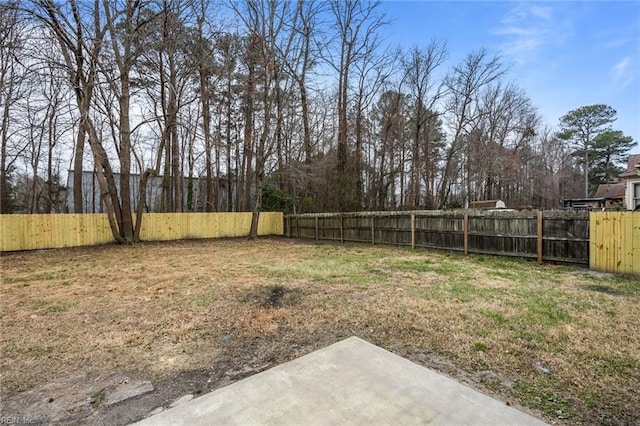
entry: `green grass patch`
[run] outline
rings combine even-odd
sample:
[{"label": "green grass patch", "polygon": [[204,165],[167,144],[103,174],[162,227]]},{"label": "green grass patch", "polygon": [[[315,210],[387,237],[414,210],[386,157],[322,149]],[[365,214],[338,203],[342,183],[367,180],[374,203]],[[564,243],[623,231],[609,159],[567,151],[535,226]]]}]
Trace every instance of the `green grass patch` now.
[{"label": "green grass patch", "polygon": [[208,295],[195,297],[193,300],[194,304],[199,307],[206,307],[210,305],[215,302],[218,298],[216,294],[210,294]]},{"label": "green grass patch", "polygon": [[30,303],[31,307],[35,310],[38,310],[48,305],[50,303],[45,300],[46,299],[38,298],[39,299],[35,299]]},{"label": "green grass patch", "polygon": [[473,345],[473,349],[476,351],[486,352],[489,349],[486,343],[480,341],[476,341]]},{"label": "green grass patch", "polygon": [[392,261],[387,266],[391,271],[419,273],[432,272],[438,267],[431,259],[417,260],[406,260]]},{"label": "green grass patch", "polygon": [[32,354],[38,356],[40,356],[52,353],[54,348],[52,346],[36,345],[31,345],[33,346],[29,346],[26,350],[26,353]]},{"label": "green grass patch", "polygon": [[552,418],[569,419],[573,418],[575,414],[571,409],[568,402],[564,397],[553,391],[554,388],[558,389],[562,387],[556,381],[545,376],[544,378],[529,380],[517,380],[514,385],[514,389],[518,391],[525,405],[537,408]]},{"label": "green grass patch", "polygon": [[250,295],[240,295],[237,299],[238,302],[244,304],[249,303],[253,300],[252,299]]},{"label": "green grass patch", "polygon": [[479,293],[479,289],[473,285],[467,282],[455,282],[450,285],[449,290],[452,298],[457,299],[463,302],[470,302],[477,297]]},{"label": "green grass patch", "polygon": [[99,390],[92,395],[91,400],[91,404],[98,405],[100,405],[104,400],[106,396],[105,390]]},{"label": "green grass patch", "polygon": [[6,284],[25,283],[29,283],[35,281],[46,281],[55,279],[55,276],[53,272],[43,272],[39,273],[35,273],[30,275],[17,277],[3,277],[2,281]]},{"label": "green grass patch", "polygon": [[635,375],[640,379],[640,360],[631,357],[627,355],[611,354],[594,354],[588,357],[588,362],[592,370],[602,375]]},{"label": "green grass patch", "polygon": [[461,274],[461,265],[457,262],[443,261],[438,263],[434,271],[440,275],[449,276],[455,276]]},{"label": "green grass patch", "polygon": [[46,307],[45,312],[46,313],[54,313],[65,312],[70,310],[78,305],[78,302],[69,302],[71,303],[59,304],[53,304]]},{"label": "green grass patch", "polygon": [[522,300],[527,310],[529,322],[539,325],[552,326],[562,323],[572,322],[573,318],[560,303],[561,296],[554,297],[553,293],[548,293],[544,294],[532,294],[528,299]]},{"label": "green grass patch", "polygon": [[487,309],[480,309],[480,313],[488,318],[492,319],[496,324],[502,324],[506,321],[504,315],[499,312],[493,310]]},{"label": "green grass patch", "polygon": [[521,279],[522,277],[522,272],[500,270],[490,271],[489,275],[493,277],[516,281]]},{"label": "green grass patch", "polygon": [[640,294],[640,278],[615,275],[608,277],[593,276],[591,275],[585,274],[585,278],[586,278],[593,283],[583,285],[583,288],[591,292],[599,293],[611,296],[621,296],[625,297],[632,296],[636,296]]},{"label": "green grass patch", "polygon": [[376,256],[370,256],[368,252],[358,253],[354,251],[347,253],[341,253],[334,250],[323,250],[313,259],[306,258],[295,261],[278,261],[251,265],[248,269],[257,275],[270,278],[276,281],[307,280],[318,283],[340,283],[366,285],[379,281],[384,274],[380,268],[376,268],[374,263]]}]

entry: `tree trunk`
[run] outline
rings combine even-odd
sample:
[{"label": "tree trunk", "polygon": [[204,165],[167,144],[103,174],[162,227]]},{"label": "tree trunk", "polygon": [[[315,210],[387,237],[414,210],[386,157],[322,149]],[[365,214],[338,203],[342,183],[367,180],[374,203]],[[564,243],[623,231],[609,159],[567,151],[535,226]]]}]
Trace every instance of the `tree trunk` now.
[{"label": "tree trunk", "polygon": [[144,211],[144,206],[146,203],[146,195],[148,179],[151,176],[156,176],[157,174],[154,169],[148,169],[141,175],[139,194],[136,215],[136,219],[134,231],[134,241],[140,241],[140,234]]},{"label": "tree trunk", "polygon": [[131,142],[130,138],[131,134],[129,113],[130,101],[130,94],[129,77],[128,73],[121,73],[121,87],[122,93],[120,101],[120,194],[122,209],[121,216],[120,231],[124,242],[129,243],[135,242],[132,214],[130,180],[131,162]]},{"label": "tree trunk", "polygon": [[241,197],[242,205],[240,208],[243,211],[248,211],[251,207],[251,190],[253,182],[253,152],[254,148],[253,137],[253,131],[254,109],[253,107],[254,85],[253,67],[249,67],[249,73],[247,79],[247,83],[245,99],[245,123],[244,138],[243,163],[244,190],[243,197]]},{"label": "tree trunk", "polygon": [[213,206],[213,184],[212,165],[211,152],[212,148],[211,139],[211,117],[209,95],[208,87],[206,87],[206,75],[203,69],[201,67],[200,74],[202,113],[202,123],[204,136],[205,154],[206,186],[205,209],[206,212],[210,212],[214,211]]},{"label": "tree trunk", "polygon": [[1,133],[2,138],[1,142],[0,165],[0,214],[7,214],[11,213],[11,197],[9,181],[9,177],[7,159],[7,153],[9,118],[9,112],[10,112],[8,99],[12,98],[13,85],[8,85],[8,94],[6,98],[7,100],[3,105],[3,109]]},{"label": "tree trunk", "polygon": [[585,198],[589,198],[589,161],[588,163],[589,155],[589,147],[590,135],[588,130],[586,136],[586,140],[584,144],[584,159],[583,157],[584,165],[584,193]]},{"label": "tree trunk", "polygon": [[100,189],[102,202],[105,208],[112,234],[116,242],[121,244],[126,242],[121,233],[122,215],[117,192],[114,176],[105,150],[101,143],[91,119],[85,114],[82,118],[81,122],[89,139],[89,143],[93,154],[97,181]]},{"label": "tree trunk", "polygon": [[173,52],[169,52],[169,59],[168,63],[169,69],[169,84],[170,86],[168,123],[164,123],[168,126],[170,136],[171,146],[171,167],[173,194],[173,212],[181,212],[184,210],[183,205],[183,184],[180,149],[177,119],[178,110],[177,87],[176,64],[174,59]]},{"label": "tree trunk", "polygon": [[311,163],[312,151],[311,134],[309,121],[308,102],[306,88],[304,81],[304,79],[300,79],[299,84],[301,107],[302,118],[303,124],[303,135],[305,158],[305,162],[307,165]]},{"label": "tree trunk", "polygon": [[261,170],[265,168],[264,167],[262,156],[259,154],[256,161],[258,170],[256,170],[256,194],[252,209],[252,218],[249,236],[249,239],[255,239],[258,234],[258,228],[260,212],[262,207],[262,193],[264,177],[264,172]]},{"label": "tree trunk", "polygon": [[86,133],[83,127],[79,126],[76,138],[74,160],[73,183],[73,194],[74,204],[73,209],[74,213],[80,214],[84,212],[83,205],[83,163],[85,140]]}]

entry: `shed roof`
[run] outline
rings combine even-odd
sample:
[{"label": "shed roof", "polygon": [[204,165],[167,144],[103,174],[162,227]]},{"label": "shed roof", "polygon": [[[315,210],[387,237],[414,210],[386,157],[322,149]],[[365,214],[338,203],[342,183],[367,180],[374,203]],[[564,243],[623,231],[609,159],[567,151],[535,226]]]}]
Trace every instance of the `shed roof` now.
[{"label": "shed roof", "polygon": [[597,191],[595,195],[596,198],[624,198],[625,194],[625,189],[626,187],[625,182],[619,182],[614,184],[603,184],[599,185]]}]

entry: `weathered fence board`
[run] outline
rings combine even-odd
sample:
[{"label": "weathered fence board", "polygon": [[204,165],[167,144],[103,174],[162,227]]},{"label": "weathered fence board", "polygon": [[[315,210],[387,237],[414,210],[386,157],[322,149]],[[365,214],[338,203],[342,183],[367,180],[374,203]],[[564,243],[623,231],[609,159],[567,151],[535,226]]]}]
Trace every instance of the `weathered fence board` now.
[{"label": "weathered fence board", "polygon": [[[106,214],[52,214],[50,215],[0,215],[0,251],[27,250],[91,245],[109,243],[113,240]],[[251,213],[149,213],[144,215],[141,230],[141,239],[150,241],[184,239],[231,237],[248,236],[251,223]],[[278,212],[264,212],[259,215],[258,235],[283,235],[283,214]]]},{"label": "weathered fence board", "polygon": [[554,261],[584,264],[589,263],[589,218],[586,213],[564,212],[542,212],[416,211],[412,212],[376,212],[292,215],[285,217],[287,236],[298,238],[310,238],[321,240],[360,242],[440,249],[470,253],[479,253],[533,258],[539,261]]},{"label": "weathered fence board", "polygon": [[640,275],[640,212],[591,212],[590,217],[590,228],[591,232],[590,249],[590,268],[597,270],[618,273]]},{"label": "weathered fence board", "polygon": [[464,250],[464,225],[465,227],[464,215],[460,214],[452,214],[444,216],[425,216],[418,214],[415,221],[416,231],[416,246],[426,248],[446,249],[455,251]]}]

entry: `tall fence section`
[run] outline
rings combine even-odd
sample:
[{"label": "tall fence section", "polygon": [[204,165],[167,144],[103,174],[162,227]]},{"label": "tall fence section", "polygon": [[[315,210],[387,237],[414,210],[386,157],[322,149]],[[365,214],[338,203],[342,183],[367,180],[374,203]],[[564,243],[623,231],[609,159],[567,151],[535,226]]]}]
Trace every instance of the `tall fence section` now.
[{"label": "tall fence section", "polygon": [[[106,214],[48,214],[46,215],[0,215],[0,251],[27,250],[101,244],[114,242]],[[141,239],[146,241],[249,236],[252,213],[148,213],[143,216],[141,231]],[[259,215],[258,235],[283,235],[283,214],[279,212],[264,212]]]},{"label": "tall fence section", "polygon": [[599,212],[590,214],[590,269],[627,274],[640,275],[640,212]]},{"label": "tall fence section", "polygon": [[536,259],[540,262],[547,261],[563,262],[588,265],[589,261],[589,213],[557,211],[533,212],[468,212],[416,211],[412,212],[367,212],[359,213],[290,215],[285,217],[285,234],[290,237],[330,241],[353,242],[439,249],[463,252],[522,257]]}]

